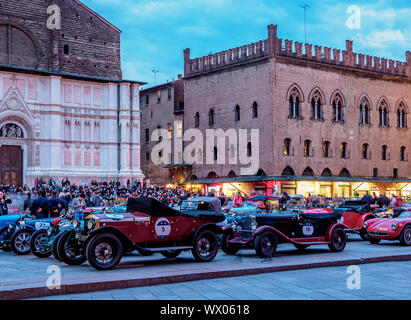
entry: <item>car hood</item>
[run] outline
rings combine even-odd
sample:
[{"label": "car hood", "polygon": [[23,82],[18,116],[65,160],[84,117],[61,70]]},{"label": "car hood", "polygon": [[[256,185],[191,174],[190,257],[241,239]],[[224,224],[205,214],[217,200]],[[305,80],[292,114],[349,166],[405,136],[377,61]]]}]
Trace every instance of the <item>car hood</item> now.
[{"label": "car hood", "polygon": [[0,227],[4,226],[5,225],[12,223],[16,223],[23,215],[17,214],[19,215],[8,215],[0,216]]},{"label": "car hood", "polygon": [[133,214],[126,212],[117,212],[119,213],[113,212],[115,213],[95,213],[87,217],[97,219],[102,223],[108,223],[112,224],[118,222],[149,222],[151,217],[147,215],[142,213],[133,213]]},{"label": "car hood", "polygon": [[409,222],[411,222],[411,218],[405,218],[398,217],[394,218],[380,218],[369,220],[366,222],[370,225],[367,228],[367,230],[382,228],[385,229],[390,230],[392,224],[400,225]]}]

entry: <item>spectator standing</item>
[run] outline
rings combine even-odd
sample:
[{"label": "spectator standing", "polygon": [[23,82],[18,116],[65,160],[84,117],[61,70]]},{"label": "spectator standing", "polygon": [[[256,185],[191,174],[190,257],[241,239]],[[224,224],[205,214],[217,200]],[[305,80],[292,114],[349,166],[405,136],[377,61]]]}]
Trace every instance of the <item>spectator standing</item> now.
[{"label": "spectator standing", "polygon": [[0,216],[9,214],[8,213],[8,204],[10,204],[12,203],[11,199],[7,199],[9,198],[2,192],[0,192]]}]

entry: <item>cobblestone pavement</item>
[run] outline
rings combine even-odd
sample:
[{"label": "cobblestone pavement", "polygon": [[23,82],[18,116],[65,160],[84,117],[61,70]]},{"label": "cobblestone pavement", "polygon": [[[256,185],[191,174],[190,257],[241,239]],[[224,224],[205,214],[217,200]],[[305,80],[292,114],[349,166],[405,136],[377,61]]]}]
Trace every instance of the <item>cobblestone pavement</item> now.
[{"label": "cobblestone pavement", "polygon": [[411,300],[411,262],[395,262],[361,265],[361,290],[351,290],[347,288],[347,279],[351,276],[347,272],[347,267],[335,267],[281,272],[248,276],[196,281],[181,283],[106,291],[40,298],[44,299],[71,300],[342,300],[389,300],[394,299]]}]

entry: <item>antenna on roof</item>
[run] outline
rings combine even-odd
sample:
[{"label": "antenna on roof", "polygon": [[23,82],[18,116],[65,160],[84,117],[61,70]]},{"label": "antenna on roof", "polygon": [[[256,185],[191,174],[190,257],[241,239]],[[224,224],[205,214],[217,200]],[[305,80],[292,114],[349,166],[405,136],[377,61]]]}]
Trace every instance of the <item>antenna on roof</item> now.
[{"label": "antenna on roof", "polygon": [[304,9],[304,18],[305,34],[305,43],[307,43],[307,13],[306,15],[307,11],[308,10],[306,9],[311,7],[307,4],[303,4],[305,5],[300,5],[300,7]]}]

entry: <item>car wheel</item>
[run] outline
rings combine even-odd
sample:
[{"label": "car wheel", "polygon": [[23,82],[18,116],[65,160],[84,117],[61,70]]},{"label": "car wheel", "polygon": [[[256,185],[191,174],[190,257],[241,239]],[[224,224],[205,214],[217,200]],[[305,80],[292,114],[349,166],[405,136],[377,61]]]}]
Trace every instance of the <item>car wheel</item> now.
[{"label": "car wheel", "polygon": [[10,235],[8,231],[8,226],[0,230],[0,249],[5,252],[7,252],[11,251],[11,249],[9,245],[10,237]]},{"label": "car wheel", "polygon": [[165,251],[162,251],[160,252],[164,257],[169,258],[175,258],[181,254],[182,250],[169,250]]},{"label": "car wheel", "polygon": [[306,249],[310,246],[306,245],[294,244],[294,245],[297,249],[298,251],[302,252],[306,251]]},{"label": "car wheel", "polygon": [[400,238],[400,241],[401,245],[410,246],[411,244],[411,226],[409,225],[408,225],[404,227],[402,231],[399,240]]},{"label": "car wheel", "polygon": [[347,236],[343,228],[336,228],[333,232],[331,236],[331,241],[329,245],[328,244],[329,248],[332,252],[339,252],[343,251],[346,245],[347,241]]},{"label": "car wheel", "polygon": [[75,238],[75,231],[68,231],[62,235],[58,241],[57,246],[58,253],[62,261],[69,265],[80,265],[87,260],[78,241]]},{"label": "car wheel", "polygon": [[381,241],[381,239],[374,238],[370,236],[369,235],[368,240],[371,244],[379,244]]},{"label": "car wheel", "polygon": [[[362,240],[365,241],[369,240],[370,237],[368,233],[367,233],[365,228],[362,228],[359,233]],[[366,221],[373,219],[373,217],[371,217],[367,218],[364,222],[368,222]]]},{"label": "car wheel", "polygon": [[273,256],[276,251],[278,242],[277,237],[275,233],[270,231],[266,231],[262,233],[257,235],[254,242],[254,248],[257,254],[260,258],[269,258],[273,257]]},{"label": "car wheel", "polygon": [[200,262],[208,262],[214,259],[217,254],[218,250],[218,239],[216,235],[213,231],[209,230],[205,230],[200,232],[199,232],[195,238],[193,245],[192,253],[195,259]]},{"label": "car wheel", "polygon": [[136,252],[137,250],[139,254],[143,256],[151,256],[155,253],[151,251],[138,248],[136,248]]},{"label": "car wheel", "polygon": [[239,247],[229,243],[229,240],[231,240],[235,237],[234,236],[233,232],[224,232],[222,236],[221,243],[221,248],[223,252],[229,255],[235,255],[240,249]]},{"label": "car wheel", "polygon": [[52,252],[51,251],[51,246],[49,243],[50,240],[53,235],[49,236],[47,234],[47,229],[42,229],[35,231],[32,235],[30,241],[30,249],[32,254],[39,258],[46,258],[50,256],[51,256]]},{"label": "car wheel", "polygon": [[103,233],[97,235],[90,240],[87,246],[86,251],[87,260],[95,269],[100,270],[108,270],[112,269],[118,265],[122,257],[123,249],[122,243],[115,235],[108,233]]},{"label": "car wheel", "polygon": [[64,230],[57,234],[52,243],[52,248],[51,246],[52,251],[52,255],[59,261],[62,261],[62,259],[60,256],[58,248],[58,243],[60,239],[65,233],[69,232],[69,230]]},{"label": "car wheel", "polygon": [[26,229],[21,229],[15,232],[11,238],[10,243],[11,248],[13,252],[19,255],[25,255],[29,253],[30,251],[30,238],[33,233],[33,229],[28,229],[24,228]]}]

